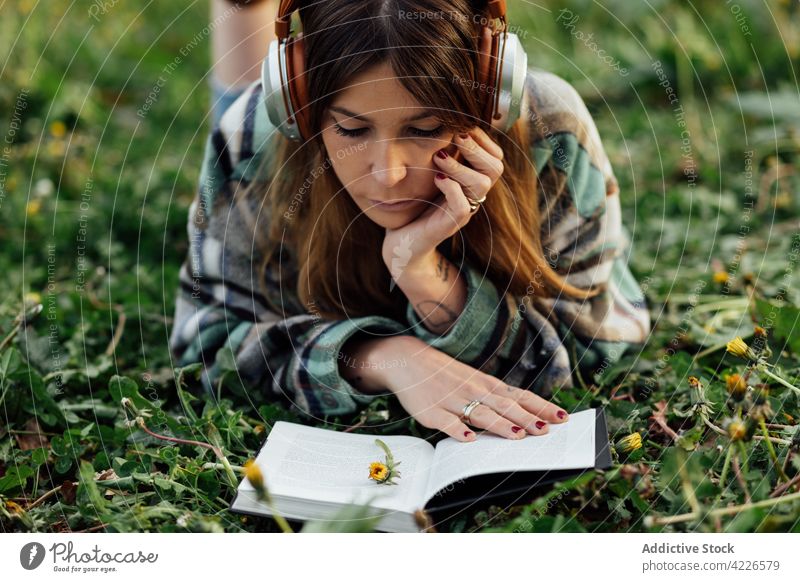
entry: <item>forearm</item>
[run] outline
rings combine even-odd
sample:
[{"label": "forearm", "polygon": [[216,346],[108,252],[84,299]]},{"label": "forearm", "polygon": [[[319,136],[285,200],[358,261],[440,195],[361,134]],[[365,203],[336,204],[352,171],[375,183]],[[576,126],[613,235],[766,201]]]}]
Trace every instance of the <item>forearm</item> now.
[{"label": "forearm", "polygon": [[407,267],[395,281],[406,296],[416,313],[429,331],[442,335],[446,334],[461,314],[466,303],[467,291],[465,278],[453,264],[437,250],[432,256],[421,264]]},{"label": "forearm", "polygon": [[385,381],[385,372],[387,368],[387,357],[386,352],[387,344],[393,338],[375,338],[365,337],[357,334],[344,343],[338,358],[340,375],[359,391],[368,394],[390,393]]}]

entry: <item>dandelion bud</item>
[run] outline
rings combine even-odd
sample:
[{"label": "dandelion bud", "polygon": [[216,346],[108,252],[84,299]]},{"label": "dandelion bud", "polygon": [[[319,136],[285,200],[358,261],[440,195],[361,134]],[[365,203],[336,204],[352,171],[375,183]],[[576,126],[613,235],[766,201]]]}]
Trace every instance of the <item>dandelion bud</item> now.
[{"label": "dandelion bud", "polygon": [[744,341],[741,337],[736,337],[735,339],[728,342],[726,346],[727,351],[733,355],[748,360],[757,361],[758,357],[748,345]]},{"label": "dandelion bud", "polygon": [[742,400],[747,390],[747,385],[744,379],[740,374],[737,373],[726,376],[726,388],[728,393],[734,400],[738,401]]},{"label": "dandelion bud", "polygon": [[724,427],[727,434],[732,441],[745,441],[748,433],[748,428],[745,423],[745,422],[737,418],[730,418],[725,422]]},{"label": "dandelion bud", "polygon": [[373,442],[385,451],[385,463],[376,461],[371,463],[369,467],[369,478],[375,480],[378,484],[396,485],[395,478],[399,478],[401,472],[396,468],[401,462],[395,461],[390,449],[382,440],[376,438]]},{"label": "dandelion bud", "polygon": [[726,284],[729,280],[729,274],[724,271],[718,271],[713,274],[713,281],[718,284]]},{"label": "dandelion bud", "polygon": [[615,448],[620,453],[631,453],[641,448],[642,446],[642,437],[637,431],[624,437],[618,441]]},{"label": "dandelion bud", "polygon": [[257,492],[261,492],[265,490],[263,474],[257,464],[251,459],[246,462],[244,466],[245,470],[245,476]]},{"label": "dandelion bud", "polygon": [[760,405],[766,403],[770,394],[769,388],[765,385],[759,385],[754,389],[753,394],[753,403]]},{"label": "dandelion bud", "polygon": [[19,515],[25,514],[25,510],[20,505],[13,501],[7,500],[5,503],[6,507],[9,511]]}]

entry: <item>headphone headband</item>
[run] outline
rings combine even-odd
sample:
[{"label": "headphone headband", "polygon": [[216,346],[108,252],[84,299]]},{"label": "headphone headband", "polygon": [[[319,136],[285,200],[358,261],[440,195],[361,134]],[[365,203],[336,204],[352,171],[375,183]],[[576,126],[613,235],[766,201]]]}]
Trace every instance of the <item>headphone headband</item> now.
[{"label": "headphone headband", "polygon": [[[270,122],[291,140],[309,140],[311,126],[307,107],[309,95],[306,79],[305,54],[303,32],[291,37],[291,17],[300,8],[301,0],[280,0],[275,26],[277,39],[271,42],[267,56],[262,64],[262,89],[265,94],[265,102]],[[487,0],[487,6],[492,22],[483,24],[478,37],[478,57],[477,80],[481,89],[486,88],[481,100],[481,120],[505,130],[509,129],[519,117],[525,78],[527,74],[527,56],[517,36],[507,31],[506,10],[506,0]],[[502,22],[498,29],[491,25],[498,19]]]},{"label": "headphone headband", "polygon": [[284,39],[288,37],[290,32],[291,18],[292,14],[299,8],[300,0],[281,0],[279,5],[278,14],[275,23],[275,30],[278,39]]}]

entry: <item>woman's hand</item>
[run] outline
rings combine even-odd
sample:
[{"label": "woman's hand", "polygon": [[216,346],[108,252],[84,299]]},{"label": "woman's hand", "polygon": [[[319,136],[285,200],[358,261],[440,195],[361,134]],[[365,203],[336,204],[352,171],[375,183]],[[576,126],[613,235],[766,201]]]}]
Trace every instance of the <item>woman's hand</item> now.
[{"label": "woman's hand", "polygon": [[412,222],[400,228],[386,230],[382,251],[384,261],[390,269],[397,250],[402,249],[404,256],[410,257],[404,267],[429,261],[437,246],[457,232],[470,221],[471,216],[468,198],[479,200],[485,196],[504,172],[502,148],[497,144],[480,127],[474,127],[466,136],[466,140],[456,135],[454,143],[472,167],[457,161],[443,149],[433,156],[434,163],[440,170],[433,179],[441,193],[421,215]]},{"label": "woman's hand", "polygon": [[501,380],[478,370],[457,360],[413,336],[396,336],[382,340],[377,358],[403,358],[409,365],[384,371],[382,382],[397,398],[406,411],[425,427],[440,430],[459,441],[473,441],[476,434],[460,419],[464,406],[472,400],[479,400],[483,403],[472,410],[469,423],[472,427],[484,429],[510,439],[521,439],[527,434],[540,435],[548,433],[550,423],[565,423],[568,418],[566,411],[528,390],[508,385]]}]

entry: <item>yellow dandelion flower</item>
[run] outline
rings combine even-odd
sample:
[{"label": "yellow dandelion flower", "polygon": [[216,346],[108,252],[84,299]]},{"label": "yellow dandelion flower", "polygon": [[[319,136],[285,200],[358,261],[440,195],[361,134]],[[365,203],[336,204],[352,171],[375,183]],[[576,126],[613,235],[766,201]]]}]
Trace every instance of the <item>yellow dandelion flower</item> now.
[{"label": "yellow dandelion flower", "polygon": [[689,385],[694,388],[698,388],[702,386],[702,385],[698,378],[694,376],[689,376],[688,381]]},{"label": "yellow dandelion flower", "polygon": [[748,431],[746,423],[739,419],[729,419],[725,424],[725,430],[729,437],[733,441],[739,441],[746,440]]},{"label": "yellow dandelion flower", "polygon": [[765,338],[767,336],[767,332],[764,327],[759,326],[755,326],[754,329],[754,333],[757,337],[761,337]]},{"label": "yellow dandelion flower", "polygon": [[642,438],[640,433],[634,432],[619,440],[616,447],[618,452],[625,453],[630,453],[642,448]]},{"label": "yellow dandelion flower", "polygon": [[245,470],[245,476],[254,488],[258,491],[263,491],[265,488],[263,475],[260,469],[253,459],[246,461],[244,466]]},{"label": "yellow dandelion flower", "polygon": [[8,510],[19,515],[24,513],[24,509],[20,505],[13,501],[7,500],[5,503]]},{"label": "yellow dandelion flower", "polygon": [[389,471],[388,467],[384,464],[380,462],[374,462],[370,464],[369,474],[369,478],[379,482],[385,481],[388,477]]},{"label": "yellow dandelion flower", "polygon": [[713,281],[718,284],[726,284],[729,280],[729,273],[722,271],[713,273]]},{"label": "yellow dandelion flower", "polygon": [[29,292],[24,295],[24,303],[32,303],[34,304],[41,303],[41,295],[37,292]]},{"label": "yellow dandelion flower", "polygon": [[727,391],[732,398],[738,401],[743,398],[747,390],[747,385],[743,377],[740,374],[736,373],[725,376]]},{"label": "yellow dandelion flower", "polygon": [[735,339],[728,342],[726,346],[727,351],[733,355],[744,359],[753,360],[757,360],[757,356],[745,342],[741,337],[736,337]]},{"label": "yellow dandelion flower", "polygon": [[377,438],[373,441],[385,452],[385,462],[371,462],[369,469],[369,478],[374,480],[380,484],[384,484],[391,485],[396,484],[393,479],[399,478],[400,473],[397,467],[401,461],[395,461],[390,449],[382,440]]},{"label": "yellow dandelion flower", "polygon": [[35,216],[40,212],[42,203],[39,199],[35,199],[29,201],[26,205],[26,215],[29,217]]},{"label": "yellow dandelion flower", "polygon": [[66,134],[67,128],[63,121],[58,120],[50,123],[50,134],[54,137],[58,138],[62,138]]}]

